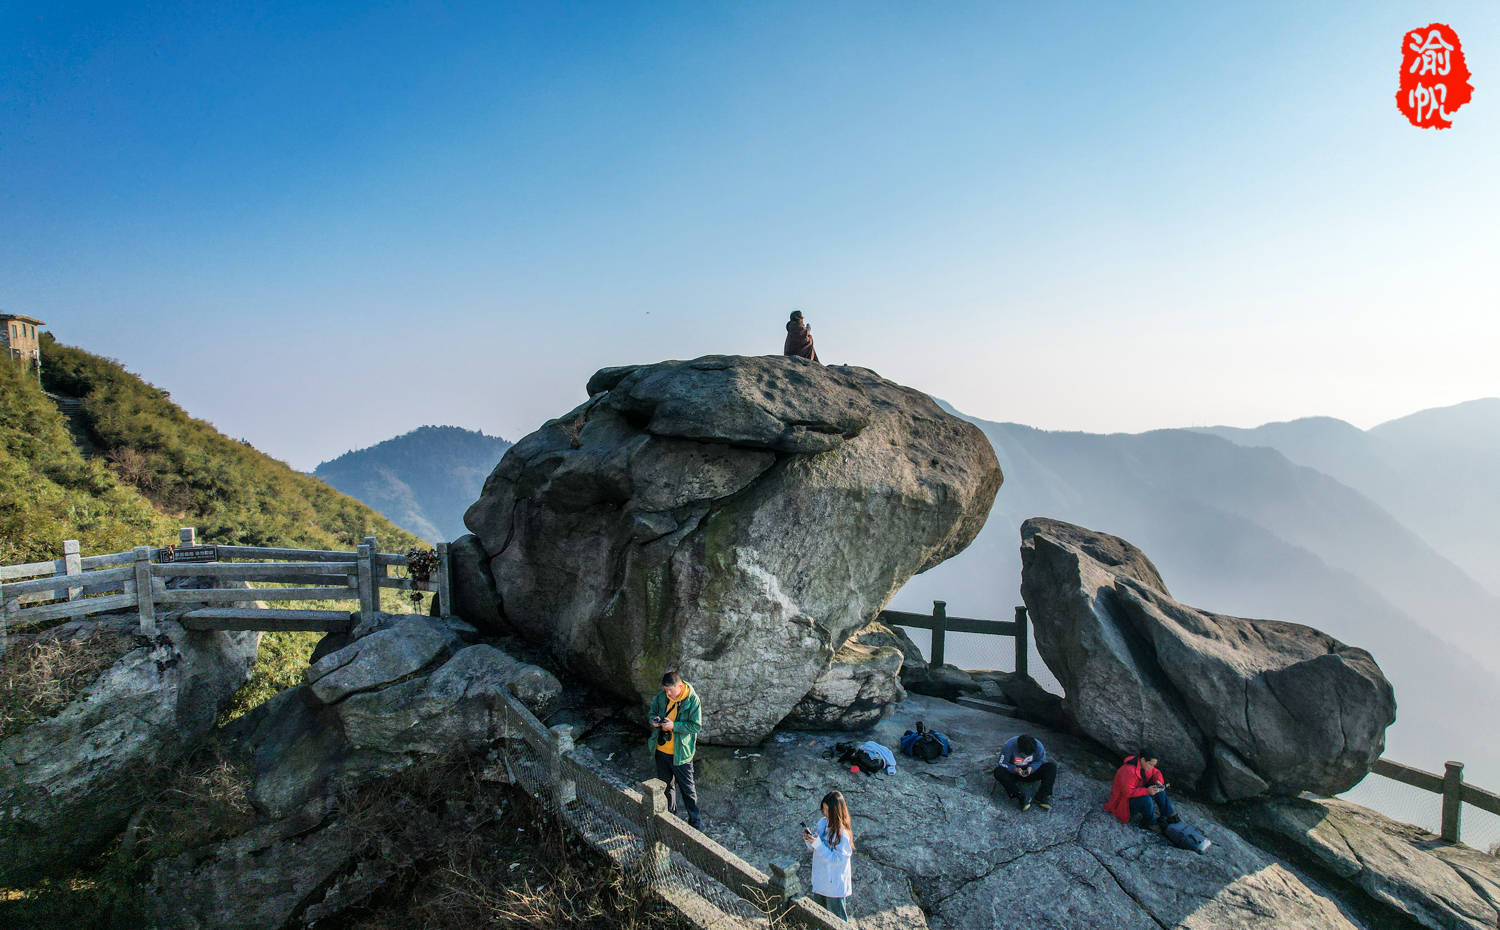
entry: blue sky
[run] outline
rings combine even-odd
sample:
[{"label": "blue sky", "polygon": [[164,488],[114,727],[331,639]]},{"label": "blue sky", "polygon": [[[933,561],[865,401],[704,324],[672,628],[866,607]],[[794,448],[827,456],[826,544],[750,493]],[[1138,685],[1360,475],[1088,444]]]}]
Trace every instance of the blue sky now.
[{"label": "blue sky", "polygon": [[[0,17],[0,309],[43,317],[59,338],[123,360],[196,414],[301,468],[425,423],[458,423],[514,438],[582,400],[584,380],[599,366],[720,352],[775,353],[789,309],[807,313],[826,361],[863,364],[988,419],[1098,432],[1334,415],[1364,426],[1427,407],[1500,394],[1497,133],[1492,78],[1500,61],[1500,3],[1297,4],[617,3],[597,4],[5,4]],[[1436,19],[1456,28],[1474,73],[1475,97],[1444,133],[1410,128],[1393,104],[1402,33]]]}]

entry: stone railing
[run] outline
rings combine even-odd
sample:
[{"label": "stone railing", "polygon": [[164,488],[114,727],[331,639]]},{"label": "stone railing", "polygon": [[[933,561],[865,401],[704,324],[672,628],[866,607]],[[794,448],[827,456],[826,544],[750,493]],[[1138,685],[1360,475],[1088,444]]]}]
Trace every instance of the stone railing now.
[{"label": "stone railing", "polygon": [[774,862],[768,875],[667,811],[666,784],[655,778],[634,787],[619,783],[606,767],[589,764],[590,750],[575,748],[570,725],[547,728],[521,702],[507,693],[502,707],[507,778],[552,809],[596,849],[612,858],[631,878],[668,903],[691,922],[702,928],[749,927],[796,927],[811,930],[842,930],[849,925],[804,895],[795,860]]},{"label": "stone railing", "polygon": [[[62,559],[0,567],[0,655],[6,651],[6,629],[133,608],[138,613],[142,635],[154,635],[158,608],[193,606],[180,619],[187,629],[340,631],[348,628],[349,610],[296,609],[286,610],[256,606],[257,601],[357,601],[361,612],[379,609],[381,588],[433,592],[445,607],[449,604],[450,568],[446,542],[438,545],[439,568],[428,581],[391,576],[390,567],[409,568],[406,554],[380,552],[376,538],[368,535],[355,551],[338,551],[226,545],[199,545],[194,528],[182,528],[177,546],[155,548],[143,545],[126,552],[82,556],[77,540],[64,540]],[[207,579],[212,586],[172,589],[166,582],[173,577]],[[277,587],[251,587],[237,582],[272,583]]]}]

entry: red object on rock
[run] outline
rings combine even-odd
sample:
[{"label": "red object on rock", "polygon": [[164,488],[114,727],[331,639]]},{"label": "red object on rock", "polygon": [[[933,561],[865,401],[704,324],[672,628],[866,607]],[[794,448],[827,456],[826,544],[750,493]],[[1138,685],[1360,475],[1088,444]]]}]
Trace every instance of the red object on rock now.
[{"label": "red object on rock", "polygon": [[861,771],[857,765],[852,765],[849,771],[854,774],[857,774]]}]

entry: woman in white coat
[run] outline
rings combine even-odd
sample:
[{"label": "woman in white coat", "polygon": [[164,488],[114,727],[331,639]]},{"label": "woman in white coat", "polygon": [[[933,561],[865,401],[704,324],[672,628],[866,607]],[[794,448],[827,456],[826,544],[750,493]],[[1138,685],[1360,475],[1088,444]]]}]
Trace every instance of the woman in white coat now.
[{"label": "woman in white coat", "polygon": [[850,815],[843,795],[838,791],[831,791],[821,802],[822,818],[811,832],[804,826],[803,839],[813,854],[812,877],[812,891],[816,901],[840,919],[849,920],[848,900],[852,893],[852,857],[854,845]]}]

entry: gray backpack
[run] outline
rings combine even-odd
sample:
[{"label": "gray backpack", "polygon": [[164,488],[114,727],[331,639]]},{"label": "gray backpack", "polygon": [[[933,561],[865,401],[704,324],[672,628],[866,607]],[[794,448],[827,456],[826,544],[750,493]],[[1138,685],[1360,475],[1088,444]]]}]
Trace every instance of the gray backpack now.
[{"label": "gray backpack", "polygon": [[1177,847],[1192,850],[1202,854],[1213,844],[1200,831],[1185,822],[1179,822],[1167,825],[1164,832],[1167,839]]}]

